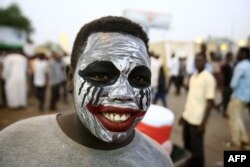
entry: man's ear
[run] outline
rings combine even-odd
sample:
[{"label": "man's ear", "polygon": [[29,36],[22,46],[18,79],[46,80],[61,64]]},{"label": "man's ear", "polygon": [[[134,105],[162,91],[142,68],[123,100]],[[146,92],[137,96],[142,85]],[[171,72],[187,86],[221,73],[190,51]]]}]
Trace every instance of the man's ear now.
[{"label": "man's ear", "polygon": [[66,67],[67,82],[66,86],[67,90],[69,93],[73,93],[73,86],[74,88],[73,83],[74,77],[73,79],[74,75],[74,70],[73,69],[70,65]]}]

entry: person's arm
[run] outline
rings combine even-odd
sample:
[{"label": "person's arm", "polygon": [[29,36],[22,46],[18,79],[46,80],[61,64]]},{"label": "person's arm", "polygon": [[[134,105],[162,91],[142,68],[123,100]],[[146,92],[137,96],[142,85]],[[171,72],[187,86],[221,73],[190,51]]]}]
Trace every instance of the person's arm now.
[{"label": "person's arm", "polygon": [[206,105],[205,112],[202,122],[199,127],[199,131],[200,133],[204,133],[205,131],[205,127],[207,123],[210,113],[210,112],[213,107],[213,99],[208,99],[206,103],[208,103]]},{"label": "person's arm", "polygon": [[[181,115],[178,121],[179,126],[180,125],[183,125],[184,121],[185,121],[182,115]],[[192,75],[189,75],[188,78],[187,91],[189,91],[189,87]]]},{"label": "person's arm", "polygon": [[205,91],[205,96],[207,100],[206,101],[206,105],[204,113],[204,116],[202,121],[199,127],[199,131],[200,133],[204,133],[205,129],[205,127],[207,123],[211,110],[212,109],[214,104],[214,100],[213,100],[215,96],[216,84],[214,77],[211,74],[211,76],[207,78],[205,82],[206,82]]},{"label": "person's arm", "polygon": [[245,71],[241,68],[239,67],[241,66],[236,66],[235,70],[234,71],[232,79],[230,83],[230,87],[233,89],[237,87],[240,79],[242,76],[244,72]]}]

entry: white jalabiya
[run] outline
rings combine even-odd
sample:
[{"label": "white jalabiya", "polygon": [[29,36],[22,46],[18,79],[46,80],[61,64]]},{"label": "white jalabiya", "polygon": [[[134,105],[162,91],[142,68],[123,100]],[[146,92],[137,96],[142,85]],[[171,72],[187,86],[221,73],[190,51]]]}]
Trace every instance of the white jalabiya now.
[{"label": "white jalabiya", "polygon": [[7,105],[12,108],[14,108],[22,106],[22,107],[26,106],[27,102],[27,60],[23,55],[17,54],[8,54],[4,60],[4,63],[3,76],[5,80],[5,89],[7,101]]}]

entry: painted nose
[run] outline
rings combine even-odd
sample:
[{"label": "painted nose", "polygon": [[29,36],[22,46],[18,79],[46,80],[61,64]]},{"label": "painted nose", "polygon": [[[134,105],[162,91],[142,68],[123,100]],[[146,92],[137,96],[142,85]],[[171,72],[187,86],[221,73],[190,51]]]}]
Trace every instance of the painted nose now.
[{"label": "painted nose", "polygon": [[133,89],[126,78],[124,77],[120,77],[114,86],[110,91],[109,93],[109,97],[113,100],[126,101],[132,101],[133,99],[134,92]]}]

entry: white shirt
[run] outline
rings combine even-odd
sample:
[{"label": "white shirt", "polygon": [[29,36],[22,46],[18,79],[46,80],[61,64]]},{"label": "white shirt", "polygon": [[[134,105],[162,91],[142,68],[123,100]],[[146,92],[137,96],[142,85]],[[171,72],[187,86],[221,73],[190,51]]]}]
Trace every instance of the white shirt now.
[{"label": "white shirt", "polygon": [[161,59],[157,59],[153,57],[151,57],[151,87],[154,88],[158,86],[159,71],[162,64],[160,60]]},{"label": "white shirt", "polygon": [[169,62],[169,67],[171,71],[171,75],[174,76],[178,76],[179,74],[179,70],[180,66],[179,68],[180,64],[179,66],[179,61],[178,57],[173,57],[175,58],[171,58]]},{"label": "white shirt", "polygon": [[185,107],[182,117],[188,122],[193,125],[200,125],[203,119],[205,112],[205,110],[207,103],[206,103],[208,99],[214,99],[215,95],[215,89],[216,87],[215,80],[211,73],[205,70],[204,70],[200,73],[196,73],[190,77],[189,90]]},{"label": "white shirt", "polygon": [[34,72],[34,85],[37,86],[45,86],[46,82],[46,76],[48,72],[48,62],[46,60],[42,60],[38,59],[35,65]]}]

